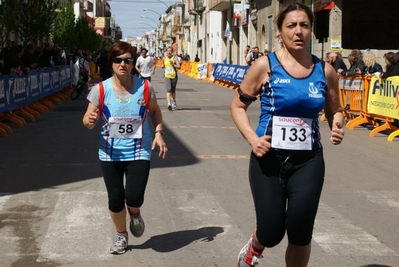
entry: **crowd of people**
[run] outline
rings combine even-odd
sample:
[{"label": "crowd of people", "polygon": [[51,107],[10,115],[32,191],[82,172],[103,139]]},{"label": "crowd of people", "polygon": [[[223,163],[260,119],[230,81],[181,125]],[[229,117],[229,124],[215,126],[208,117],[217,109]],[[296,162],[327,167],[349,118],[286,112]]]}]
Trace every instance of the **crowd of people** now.
[{"label": "crowd of people", "polygon": [[344,77],[348,76],[363,75],[375,75],[382,78],[387,78],[393,76],[399,76],[399,53],[389,52],[385,53],[383,57],[385,62],[385,68],[378,63],[376,57],[375,53],[368,49],[362,52],[361,50],[357,49],[353,49],[348,56],[349,69],[344,62],[344,58],[343,58],[341,53],[337,52],[328,52],[325,56],[324,61],[332,65],[336,72]]},{"label": "crowd of people", "polygon": [[27,73],[31,70],[63,65],[68,64],[68,56],[64,49],[59,46],[60,45],[49,43],[45,43],[43,47],[37,46],[33,43],[29,43],[25,46],[17,44],[8,39],[0,54],[0,74],[5,75],[14,73],[19,74]]}]

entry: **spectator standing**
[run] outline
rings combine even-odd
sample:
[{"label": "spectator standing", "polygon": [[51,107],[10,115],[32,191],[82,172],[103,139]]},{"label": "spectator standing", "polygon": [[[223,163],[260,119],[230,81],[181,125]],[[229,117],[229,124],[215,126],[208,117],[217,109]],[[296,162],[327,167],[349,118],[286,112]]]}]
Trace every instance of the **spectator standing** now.
[{"label": "spectator standing", "polygon": [[141,48],[141,55],[137,58],[137,62],[135,66],[136,69],[140,78],[145,79],[151,81],[151,76],[155,74],[155,71],[156,67],[154,58],[148,55],[147,56],[148,50],[145,48]]},{"label": "spectator standing", "polygon": [[353,76],[357,74],[357,72],[361,72],[360,73],[364,72],[366,67],[362,58],[362,53],[361,51],[357,49],[353,49],[349,55],[348,58],[348,60],[350,64],[350,66],[348,70],[338,69],[338,73],[339,73],[344,76]]},{"label": "spectator standing", "polygon": [[344,71],[348,70],[346,65],[340,57],[338,53],[336,52],[331,52],[329,53],[328,54],[328,60],[331,65],[332,65],[336,72],[339,72],[339,70]]},{"label": "spectator standing", "polygon": [[[93,129],[101,116],[104,121],[100,136],[99,158],[108,195],[108,207],[116,232],[116,241],[108,251],[113,254],[124,254],[128,246],[128,235],[125,215],[129,214],[130,220],[130,230],[134,237],[141,237],[145,229],[145,224],[141,214],[141,207],[144,202],[144,195],[150,172],[151,151],[159,146],[159,156],[165,159],[167,148],[163,138],[163,131],[162,114],[158,105],[154,89],[148,82],[131,75],[131,70],[135,64],[136,49],[126,42],[116,42],[109,50],[109,64],[112,65],[113,76],[93,87],[88,97],[89,103],[82,123],[89,129]],[[153,132],[150,123],[152,122],[155,131]]]},{"label": "spectator standing", "polygon": [[365,64],[366,67],[364,71],[362,72],[359,70],[356,71],[357,74],[365,75],[366,74],[382,73],[383,70],[381,65],[380,64],[376,62],[376,58],[375,54],[371,51],[366,51],[363,55],[363,60]]},{"label": "spectator standing", "polygon": [[383,78],[387,78],[393,76],[398,76],[399,74],[399,59],[396,54],[392,52],[389,52],[384,55],[384,57],[386,65],[386,72],[381,73],[380,77]]},{"label": "spectator standing", "polygon": [[41,54],[39,60],[39,64],[41,68],[43,68],[52,67],[53,65],[52,61],[53,51],[53,45],[50,43],[45,43]]},{"label": "spectator standing", "polygon": [[194,62],[200,62],[200,57],[199,59],[198,54],[196,54],[194,60]]},{"label": "spectator standing", "polygon": [[[337,75],[332,66],[321,61],[314,55],[310,54],[307,50],[312,34],[312,27],[316,16],[307,5],[300,3],[291,3],[281,9],[276,19],[277,30],[283,45],[279,50],[255,61],[248,71],[230,106],[232,117],[237,127],[252,149],[249,165],[249,178],[256,214],[256,226],[248,242],[239,253],[237,267],[252,267],[258,264],[264,249],[274,247],[282,241],[286,232],[288,239],[285,260],[285,267],[306,267],[310,257],[312,233],[324,181],[325,165],[319,127],[319,112],[324,108],[331,132],[330,141],[335,145],[340,144],[343,138],[343,116],[339,101]],[[258,98],[260,96],[261,114],[256,132],[252,127],[246,111],[250,104]]]},{"label": "spectator standing", "polygon": [[103,81],[111,77],[112,75],[112,71],[108,61],[107,55],[108,55],[109,48],[107,45],[100,54],[100,55],[96,61],[96,65],[100,68],[100,75]]},{"label": "spectator standing", "polygon": [[1,59],[5,61],[7,61],[11,55],[12,51],[12,49],[11,40],[7,40],[6,42],[6,46],[2,49],[1,54]]},{"label": "spectator standing", "polygon": [[248,54],[246,58],[246,61],[249,66],[251,66],[255,60],[259,57],[259,47],[255,46],[254,48],[253,46],[251,53]]},{"label": "spectator standing", "polygon": [[169,46],[166,50],[166,53],[161,67],[164,69],[165,85],[167,93],[166,92],[167,106],[168,110],[175,110],[177,109],[176,98],[176,88],[178,79],[177,70],[178,69],[180,69],[180,65],[179,60],[176,59],[173,55],[173,48]]},{"label": "spectator standing", "polygon": [[38,56],[34,53],[35,51],[35,45],[31,43],[27,45],[23,56],[22,59],[23,64],[31,69],[37,69],[39,66],[39,60]]},{"label": "spectator standing", "polygon": [[247,57],[251,50],[249,45],[248,44],[244,50],[244,59],[246,60]]}]

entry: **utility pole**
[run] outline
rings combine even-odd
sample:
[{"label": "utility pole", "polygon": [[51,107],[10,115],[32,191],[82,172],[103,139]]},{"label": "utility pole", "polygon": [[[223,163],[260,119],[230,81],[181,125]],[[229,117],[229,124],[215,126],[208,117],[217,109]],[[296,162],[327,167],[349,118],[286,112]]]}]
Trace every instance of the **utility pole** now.
[{"label": "utility pole", "polygon": [[229,18],[230,36],[228,37],[229,45],[229,64],[232,64],[232,34],[233,36],[232,27],[232,0],[229,0],[229,9],[228,14]]}]

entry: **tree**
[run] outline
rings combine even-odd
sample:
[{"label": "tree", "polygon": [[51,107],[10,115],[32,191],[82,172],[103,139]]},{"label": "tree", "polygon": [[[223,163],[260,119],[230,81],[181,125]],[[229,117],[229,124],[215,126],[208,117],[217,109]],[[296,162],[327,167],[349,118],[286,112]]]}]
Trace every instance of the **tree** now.
[{"label": "tree", "polygon": [[94,51],[99,50],[105,46],[105,41],[89,26],[87,21],[82,17],[81,17],[76,21],[75,30],[77,40],[79,40],[79,43],[77,44],[80,49],[85,50]]},{"label": "tree", "polygon": [[55,28],[54,35],[54,42],[62,44],[68,51],[72,51],[76,48],[77,42],[75,31],[75,19],[73,7],[70,3],[68,3],[60,7],[56,17],[54,28]]}]

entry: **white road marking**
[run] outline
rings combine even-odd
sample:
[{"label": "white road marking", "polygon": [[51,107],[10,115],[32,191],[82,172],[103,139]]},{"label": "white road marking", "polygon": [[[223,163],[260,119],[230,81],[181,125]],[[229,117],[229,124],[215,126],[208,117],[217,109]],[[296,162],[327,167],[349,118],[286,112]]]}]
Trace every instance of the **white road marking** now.
[{"label": "white road marking", "polygon": [[80,261],[105,260],[113,256],[107,253],[112,241],[109,234],[112,227],[112,222],[108,212],[106,192],[78,192],[64,192],[60,193],[48,230],[42,245],[40,254],[37,261],[42,262],[50,260],[60,260],[64,262]]},{"label": "white road marking", "polygon": [[11,196],[11,194],[5,193],[0,193],[0,213],[3,210],[6,203],[9,199]]},{"label": "white road marking", "polygon": [[232,253],[231,248],[235,246],[239,247],[246,242],[246,237],[242,235],[240,229],[232,223],[230,216],[226,213],[213,194],[207,190],[162,190],[162,196],[168,208],[168,212],[172,217],[171,222],[178,230],[188,230],[194,235],[200,236],[194,243],[201,242],[209,242],[208,237],[214,241],[209,243],[200,250],[206,249],[212,255],[227,255]]},{"label": "white road marking", "polygon": [[356,191],[366,196],[366,198],[370,201],[374,203],[383,206],[387,207],[386,206],[399,209],[399,199],[395,199],[395,197],[398,198],[398,194],[393,192],[387,191],[378,191],[372,192],[360,191]]},{"label": "white road marking", "polygon": [[330,207],[323,203],[320,203],[314,231],[313,238],[322,249],[331,255],[362,256],[399,256],[399,254],[382,243],[375,237],[361,228],[357,226]]}]

